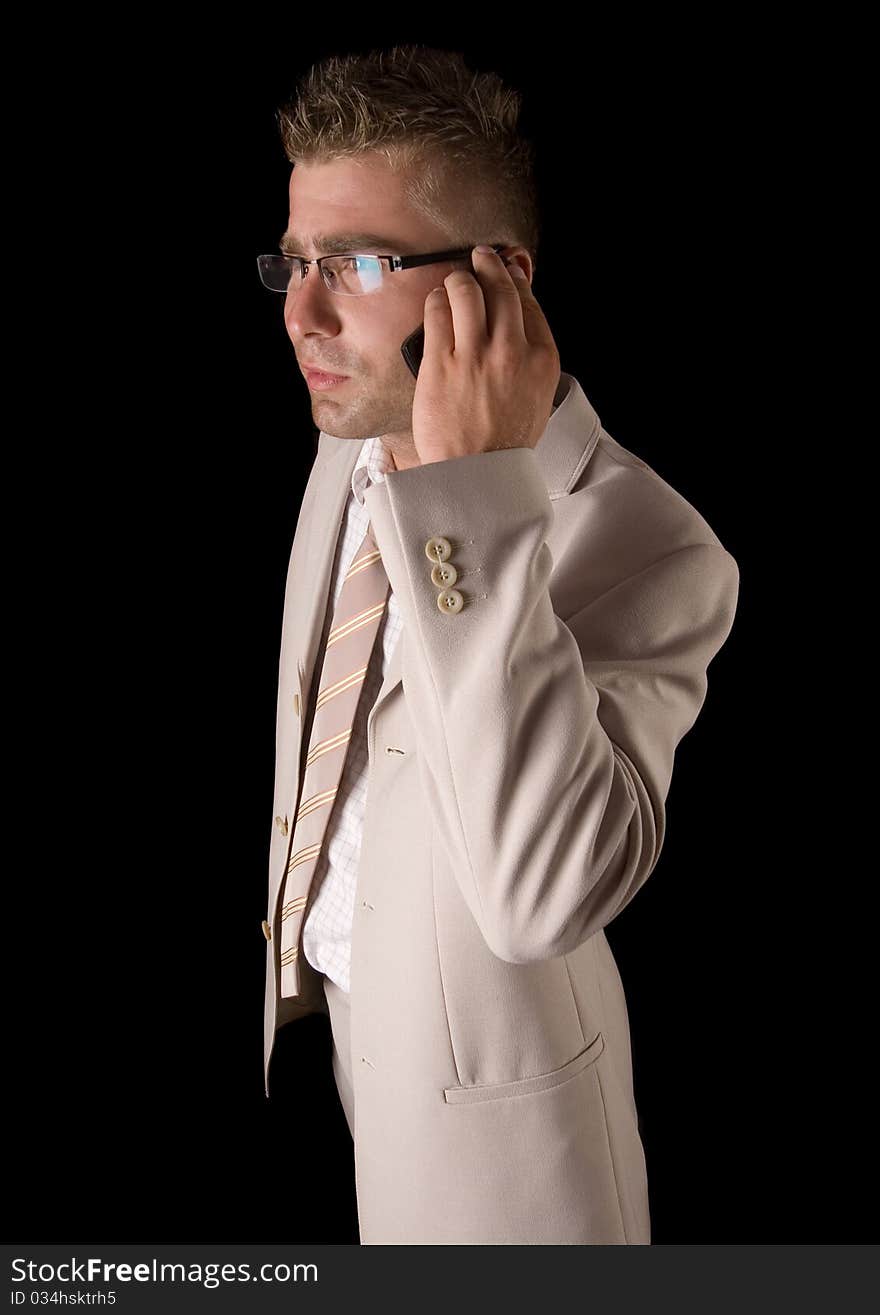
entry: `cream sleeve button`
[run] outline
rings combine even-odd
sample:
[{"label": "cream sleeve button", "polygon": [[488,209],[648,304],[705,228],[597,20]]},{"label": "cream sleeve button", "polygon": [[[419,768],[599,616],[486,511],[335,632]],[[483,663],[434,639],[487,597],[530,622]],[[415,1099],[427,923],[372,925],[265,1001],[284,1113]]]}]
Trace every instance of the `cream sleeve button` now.
[{"label": "cream sleeve button", "polygon": [[447,561],[440,564],[435,565],[431,573],[431,579],[434,585],[440,588],[453,586],[458,578],[458,574],[457,570],[451,562]]},{"label": "cream sleeve button", "polygon": [[276,816],[275,823],[282,835],[286,836],[288,832],[288,823],[286,817]]},{"label": "cream sleeve button", "polygon": [[271,940],[271,928],[269,922],[263,919],[262,924],[262,929],[266,940],[269,941]]},{"label": "cream sleeve button", "polygon": [[425,546],[426,556],[433,562],[442,562],[447,560],[451,554],[451,544],[447,539],[440,536],[434,536],[428,540]]},{"label": "cream sleeve button", "polygon": [[458,612],[462,609],[464,601],[463,597],[460,592],[454,589],[449,589],[438,594],[437,600],[439,609],[443,612],[448,613],[454,613]]}]

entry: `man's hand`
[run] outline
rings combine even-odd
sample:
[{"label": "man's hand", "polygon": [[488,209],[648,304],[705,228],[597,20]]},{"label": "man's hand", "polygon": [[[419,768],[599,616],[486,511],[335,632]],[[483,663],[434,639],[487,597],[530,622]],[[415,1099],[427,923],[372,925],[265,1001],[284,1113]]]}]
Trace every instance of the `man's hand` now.
[{"label": "man's hand", "polygon": [[413,441],[422,464],[503,448],[536,446],[552,412],[553,400],[560,378],[560,357],[547,321],[532,292],[528,277],[514,277],[499,254],[474,250],[475,273],[456,269],[426,298],[424,316],[424,353],[417,378],[412,413]]}]

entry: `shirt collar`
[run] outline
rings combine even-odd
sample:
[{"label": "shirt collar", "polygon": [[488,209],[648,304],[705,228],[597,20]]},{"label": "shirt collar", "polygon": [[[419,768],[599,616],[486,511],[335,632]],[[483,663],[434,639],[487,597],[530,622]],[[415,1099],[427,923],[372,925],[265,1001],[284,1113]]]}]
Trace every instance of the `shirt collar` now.
[{"label": "shirt collar", "polygon": [[394,469],[390,454],[382,442],[381,435],[367,439],[362,445],[361,451],[352,473],[352,491],[359,504],[364,505],[364,490],[372,482],[380,483],[384,481],[385,474]]}]

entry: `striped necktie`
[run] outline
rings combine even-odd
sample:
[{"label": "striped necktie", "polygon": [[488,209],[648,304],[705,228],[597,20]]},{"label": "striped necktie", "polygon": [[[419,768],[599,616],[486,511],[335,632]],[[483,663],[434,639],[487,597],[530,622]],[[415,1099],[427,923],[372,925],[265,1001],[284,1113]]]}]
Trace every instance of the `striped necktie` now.
[{"label": "striped necktie", "polygon": [[327,637],[298,811],[296,816],[282,898],[280,958],[282,998],[300,994],[299,960],[304,913],[343,769],[356,712],[372,650],[387,601],[389,582],[370,525],[343,582]]}]

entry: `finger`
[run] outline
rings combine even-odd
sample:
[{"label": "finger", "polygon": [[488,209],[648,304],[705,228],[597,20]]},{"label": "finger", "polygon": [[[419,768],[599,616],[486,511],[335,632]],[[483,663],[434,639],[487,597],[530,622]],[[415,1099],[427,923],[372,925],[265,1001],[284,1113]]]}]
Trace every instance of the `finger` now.
[{"label": "finger", "polygon": [[454,351],[461,354],[483,355],[489,341],[489,330],[487,320],[487,301],[484,288],[474,274],[461,270],[457,270],[449,274],[444,281],[452,322]]},{"label": "finger", "polygon": [[488,335],[495,337],[502,336],[521,343],[527,339],[521,307],[522,303],[517,293],[516,281],[512,276],[512,268],[518,268],[514,262],[509,263],[491,248],[478,246],[473,249],[473,258],[478,278],[484,290]]},{"label": "finger", "polygon": [[429,292],[425,300],[423,319],[425,328],[424,343],[424,355],[429,349],[432,353],[441,351],[452,352],[454,345],[454,329],[452,312],[445,285],[440,285]]},{"label": "finger", "polygon": [[545,315],[533,292],[530,280],[518,263],[512,261],[508,269],[510,282],[519,295],[524,333],[529,344],[536,346],[541,345],[556,350],[556,343]]}]

